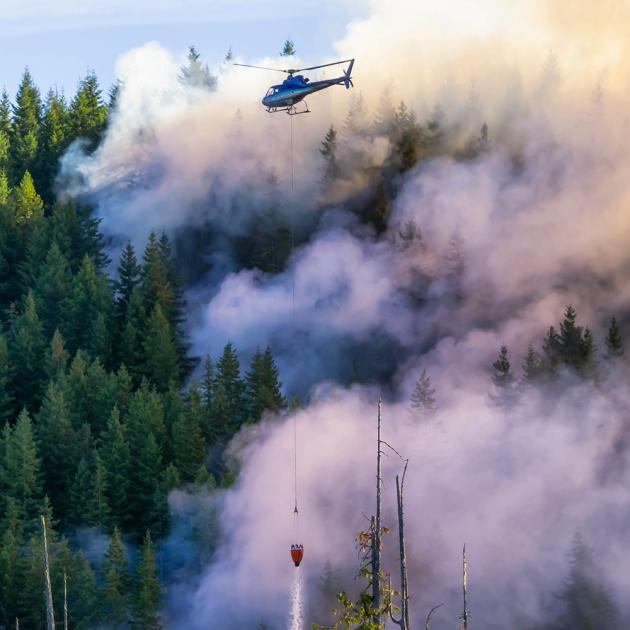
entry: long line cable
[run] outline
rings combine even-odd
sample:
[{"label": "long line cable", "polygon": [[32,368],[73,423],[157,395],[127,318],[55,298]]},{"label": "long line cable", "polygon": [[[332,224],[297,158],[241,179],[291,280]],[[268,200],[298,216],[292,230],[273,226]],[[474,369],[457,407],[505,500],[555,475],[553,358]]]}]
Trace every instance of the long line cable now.
[{"label": "long line cable", "polygon": [[[297,477],[297,426],[296,413],[293,414],[294,452],[294,460],[293,465],[294,471],[294,514],[297,522],[298,508]],[[294,200],[294,151],[293,128],[293,115],[290,115],[290,161],[291,183],[291,205]],[[293,269],[291,273],[292,305],[292,332],[294,340],[296,336],[295,305],[295,273]],[[295,244],[295,222],[293,209],[290,206],[290,230],[291,234],[290,253],[290,259],[293,256]]]}]

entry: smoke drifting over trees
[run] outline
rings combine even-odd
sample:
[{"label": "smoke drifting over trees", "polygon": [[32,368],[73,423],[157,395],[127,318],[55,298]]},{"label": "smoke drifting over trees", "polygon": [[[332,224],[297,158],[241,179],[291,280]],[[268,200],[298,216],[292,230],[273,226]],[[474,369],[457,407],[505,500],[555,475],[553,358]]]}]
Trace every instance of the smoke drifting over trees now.
[{"label": "smoke drifting over trees", "polygon": [[[32,78],[26,75],[14,104],[0,101],[0,292],[3,308],[0,342],[0,411],[7,420],[0,457],[0,480],[6,509],[0,563],[10,567],[12,522],[26,541],[38,512],[52,509],[63,529],[85,524],[107,533],[109,543],[91,560],[100,577],[86,598],[101,594],[103,620],[154,619],[161,594],[154,567],[156,553],[164,573],[161,620],[166,628],[285,626],[293,575],[287,551],[291,542],[293,417],[298,428],[302,535],[307,552],[301,570],[306,620],[326,624],[340,587],[356,594],[357,559],[353,541],[373,507],[375,401],[384,394],[383,436],[410,460],[405,485],[407,558],[413,625],[438,601],[447,603],[432,616],[432,628],[454,628],[460,608],[461,543],[467,541],[472,624],[486,629],[619,628],[628,626],[629,419],[630,373],[624,348],[630,319],[628,149],[630,12],[621,0],[573,7],[547,2],[429,4],[373,1],[368,18],[352,22],[336,48],[342,58],[357,57],[354,92],[328,90],[312,99],[313,113],[294,121],[295,189],[290,192],[288,119],[265,114],[258,102],[270,78],[222,63],[209,68],[193,47],[179,59],[154,42],[128,52],[118,62],[119,83],[110,107],[104,106],[95,78],[88,75],[69,106],[51,92],[43,108]],[[395,479],[400,462],[384,459],[384,522],[395,527]],[[92,565],[58,538],[52,551],[78,574],[89,577]],[[14,583],[36,591],[23,565],[1,588],[2,601],[13,601]],[[396,542],[386,535],[383,565],[395,576]],[[127,558],[118,527],[143,550]],[[70,197],[93,207],[95,214],[74,207]],[[285,58],[256,60],[262,65],[287,63]],[[102,483],[108,506],[97,502]]]}]

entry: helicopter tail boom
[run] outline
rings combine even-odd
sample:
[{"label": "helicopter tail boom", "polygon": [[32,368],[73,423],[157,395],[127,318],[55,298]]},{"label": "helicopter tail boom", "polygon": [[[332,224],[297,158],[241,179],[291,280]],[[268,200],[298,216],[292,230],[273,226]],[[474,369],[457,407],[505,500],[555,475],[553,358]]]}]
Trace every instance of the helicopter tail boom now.
[{"label": "helicopter tail boom", "polygon": [[346,89],[349,89],[353,84],[351,78],[351,74],[354,63],[354,59],[352,59],[349,64],[348,69],[343,71],[344,73],[344,82]]}]

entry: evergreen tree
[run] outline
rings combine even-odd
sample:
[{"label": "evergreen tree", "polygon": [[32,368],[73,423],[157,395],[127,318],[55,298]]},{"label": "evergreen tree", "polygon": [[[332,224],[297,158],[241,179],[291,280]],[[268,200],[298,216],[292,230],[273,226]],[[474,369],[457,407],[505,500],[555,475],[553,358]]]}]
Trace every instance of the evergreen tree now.
[{"label": "evergreen tree", "polygon": [[522,383],[525,385],[533,385],[540,382],[544,374],[544,367],[543,362],[540,356],[536,351],[531,343],[528,346],[522,369],[523,369]]},{"label": "evergreen tree", "polygon": [[492,376],[493,390],[490,396],[492,403],[505,413],[509,412],[514,406],[516,402],[517,394],[514,377],[508,356],[508,350],[506,346],[502,345],[497,359],[492,365],[494,372]]},{"label": "evergreen tree", "polygon": [[211,429],[214,397],[215,377],[215,372],[214,363],[210,355],[207,355],[203,367],[203,376],[201,384],[201,389],[204,412],[204,419],[202,425],[202,431],[207,442],[211,441],[216,438]]},{"label": "evergreen tree", "polygon": [[115,628],[126,627],[129,616],[129,591],[130,585],[129,566],[119,529],[115,526],[102,566],[104,586],[102,593],[103,610],[105,620]]},{"label": "evergreen tree", "polygon": [[190,481],[194,480],[199,468],[203,464],[206,455],[205,440],[202,432],[203,414],[203,409],[200,392],[197,386],[194,382],[188,393],[185,410],[173,424],[172,431],[174,461],[183,481]]},{"label": "evergreen tree", "polygon": [[132,627],[142,630],[160,630],[162,626],[159,613],[160,602],[162,595],[155,562],[155,555],[149,529],[147,530],[144,540],[140,560],[137,567],[136,585],[134,599],[132,622]]},{"label": "evergreen tree", "polygon": [[40,94],[31,77],[30,72],[26,68],[19,86],[13,111],[13,123],[11,131],[10,146],[12,180],[16,182],[26,172],[34,167],[37,154],[39,130],[41,119],[41,103]]},{"label": "evergreen tree", "polygon": [[613,359],[622,357],[624,354],[623,340],[615,317],[612,317],[608,330],[607,336],[605,340],[607,351],[607,357]]},{"label": "evergreen tree", "polygon": [[[77,451],[77,435],[73,428],[67,401],[59,384],[51,382],[48,387],[36,419],[38,434],[40,440],[45,482],[47,493],[56,509],[57,515],[62,518],[66,517],[71,506],[69,494],[71,485],[80,455]],[[79,510],[83,507],[80,503]]]},{"label": "evergreen tree", "polygon": [[107,500],[106,473],[103,463],[97,452],[84,454],[79,461],[71,489],[71,507],[70,516],[74,522],[96,527],[101,531],[109,524],[110,510]]},{"label": "evergreen tree", "polygon": [[581,360],[581,351],[583,332],[582,327],[576,324],[577,312],[570,304],[566,308],[564,318],[560,325],[559,347],[560,353],[560,357],[564,363],[576,369],[580,366]]},{"label": "evergreen tree", "polygon": [[[9,203],[11,190],[9,184],[8,178],[4,169],[0,169],[0,206],[3,210],[3,216],[5,210]],[[3,217],[3,223],[7,219]]]},{"label": "evergreen tree", "polygon": [[101,437],[101,446],[100,453],[106,475],[105,483],[107,500],[110,509],[113,522],[121,526],[129,524],[129,485],[131,461],[129,447],[124,428],[120,421],[120,414],[117,407],[113,408],[107,427]]},{"label": "evergreen tree", "polygon": [[26,297],[22,311],[14,320],[11,327],[9,338],[9,346],[10,356],[15,369],[14,388],[17,408],[26,407],[35,408],[40,400],[41,389],[45,375],[43,369],[45,350],[45,340],[42,324],[37,313],[35,299],[33,293],[29,292]]},{"label": "evergreen tree", "polygon": [[221,386],[226,399],[229,417],[229,429],[231,433],[235,432],[245,419],[244,396],[244,384],[240,374],[240,364],[232,343],[228,342],[225,347],[222,355],[217,364],[217,386]]},{"label": "evergreen tree", "polygon": [[323,158],[325,166],[324,165],[323,182],[325,186],[338,177],[339,171],[336,154],[337,150],[337,132],[332,124],[324,139],[321,143],[319,151]]},{"label": "evergreen tree", "polygon": [[160,391],[166,391],[171,383],[178,383],[180,379],[180,367],[175,343],[171,327],[162,310],[160,304],[156,303],[147,327],[147,331],[144,346],[146,373]]},{"label": "evergreen tree", "polygon": [[179,78],[180,82],[191,87],[206,89],[210,91],[216,91],[217,87],[217,80],[215,76],[211,74],[207,64],[202,64],[199,60],[200,55],[197,51],[194,46],[190,46],[187,58],[189,63],[181,68]]},{"label": "evergreen tree", "polygon": [[117,316],[120,322],[124,321],[128,310],[132,294],[135,289],[140,283],[140,275],[141,269],[137,261],[134,248],[132,244],[128,242],[122,252],[120,258],[120,262],[118,268],[118,278],[115,283]]},{"label": "evergreen tree", "polygon": [[86,142],[85,149],[91,153],[96,149],[106,125],[108,110],[102,99],[102,93],[95,73],[92,71],[87,74],[85,78],[80,81],[77,92],[70,105],[70,127],[73,138],[84,138]]},{"label": "evergreen tree", "polygon": [[12,204],[16,222],[20,225],[28,225],[42,218],[44,206],[42,200],[35,190],[33,179],[28,169],[24,173],[19,185],[13,189]]},{"label": "evergreen tree", "polygon": [[55,200],[53,192],[56,177],[59,170],[59,161],[68,145],[68,110],[63,96],[51,89],[47,94],[38,143],[38,149],[34,174],[41,194],[44,200],[49,204]]},{"label": "evergreen tree", "polygon": [[415,385],[410,401],[410,414],[413,419],[426,418],[433,416],[437,408],[437,405],[435,396],[436,390],[432,387],[430,379],[425,370],[423,370]]},{"label": "evergreen tree", "polygon": [[100,594],[93,568],[80,550],[78,553],[74,554],[72,570],[68,578],[68,603],[69,625],[77,630],[89,630],[99,626],[100,617],[99,611]]},{"label": "evergreen tree", "polygon": [[415,113],[407,108],[404,102],[401,102],[394,115],[393,128],[394,155],[400,172],[404,172],[410,169],[419,161],[423,138],[423,129],[418,125]]},{"label": "evergreen tree", "polygon": [[19,519],[30,531],[37,530],[44,499],[41,476],[41,461],[37,450],[36,439],[31,420],[27,412],[23,410],[18,418],[16,425],[12,430],[7,423],[3,435],[5,454],[0,475],[6,485],[2,494],[5,501],[10,497],[14,500],[19,512]]},{"label": "evergreen tree", "polygon": [[560,597],[564,609],[554,623],[554,628],[561,630],[612,630],[618,628],[618,613],[611,597],[603,583],[600,570],[590,549],[578,533],[573,541],[569,559],[569,572],[562,591]]},{"label": "evergreen tree", "polygon": [[45,357],[45,372],[48,380],[58,381],[65,373],[68,365],[69,355],[65,348],[65,344],[60,332],[57,328],[53,334],[50,345]]},{"label": "evergreen tree", "polygon": [[46,260],[35,283],[34,291],[37,303],[38,311],[42,319],[45,335],[48,339],[61,324],[67,308],[67,302],[72,282],[72,278],[68,262],[56,241],[53,242],[47,254]]},{"label": "evergreen tree", "polygon": [[584,331],[579,350],[579,357],[578,372],[582,377],[593,379],[597,381],[599,378],[599,368],[597,360],[597,349],[591,332],[589,328],[585,328]]},{"label": "evergreen tree", "polygon": [[551,326],[548,331],[543,341],[543,351],[544,355],[543,368],[544,372],[548,378],[553,378],[557,373],[558,367],[560,363],[561,349],[561,341],[555,327]]},{"label": "evergreen tree", "polygon": [[214,397],[212,403],[212,410],[210,428],[210,433],[213,438],[213,442],[225,443],[234,433],[236,429],[232,416],[231,407],[224,383],[218,379],[214,391]]},{"label": "evergreen tree", "polygon": [[296,50],[293,41],[289,39],[286,39],[283,45],[282,51],[280,52],[280,56],[293,56],[296,54]]},{"label": "evergreen tree", "polygon": [[137,384],[145,372],[144,334],[145,322],[145,314],[142,297],[140,290],[137,288],[132,291],[130,299],[125,315],[124,324],[122,330],[118,353],[121,361],[128,369],[130,375]]}]

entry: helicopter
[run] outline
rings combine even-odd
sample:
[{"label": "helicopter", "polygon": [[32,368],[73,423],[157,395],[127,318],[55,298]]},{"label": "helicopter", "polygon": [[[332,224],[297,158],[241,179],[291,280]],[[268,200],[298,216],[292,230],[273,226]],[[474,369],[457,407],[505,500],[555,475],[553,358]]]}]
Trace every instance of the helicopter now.
[{"label": "helicopter", "polygon": [[[308,105],[303,99],[308,95],[335,85],[344,85],[348,89],[353,86],[351,74],[355,59],[350,59],[316,66],[298,69],[277,69],[237,63],[233,65],[245,67],[283,72],[289,76],[280,84],[271,86],[262,100],[262,104],[266,107],[269,113],[284,111],[290,115],[309,113]],[[343,76],[335,78],[312,82],[299,73],[330,66],[339,65],[349,63],[348,69],[343,70]],[[296,108],[297,103],[302,103],[304,107],[300,109]]]}]

